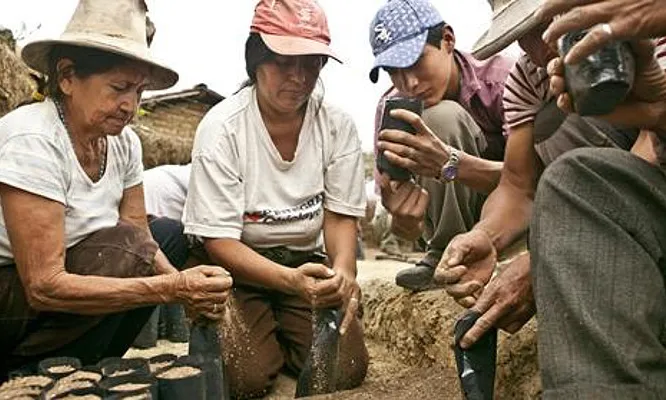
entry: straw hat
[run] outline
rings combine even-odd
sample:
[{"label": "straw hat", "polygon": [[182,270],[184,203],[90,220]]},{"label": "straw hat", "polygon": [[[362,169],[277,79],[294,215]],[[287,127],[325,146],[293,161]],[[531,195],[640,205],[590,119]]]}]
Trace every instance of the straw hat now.
[{"label": "straw hat", "polygon": [[544,2],[544,0],[488,0],[491,6],[493,12],[492,21],[490,27],[474,45],[472,51],[474,57],[481,60],[488,58],[502,50],[521,37],[540,23],[535,14]]},{"label": "straw hat", "polygon": [[24,46],[21,52],[21,57],[28,66],[44,74],[48,72],[48,57],[53,47],[59,45],[69,45],[92,48],[108,52],[146,63],[152,67],[151,79],[147,88],[151,90],[159,90],[171,87],[178,81],[178,73],[156,61],[150,54],[146,37],[146,14],[147,8],[144,0],[80,0],[78,6],[65,30],[58,39],[53,39],[33,41]]}]

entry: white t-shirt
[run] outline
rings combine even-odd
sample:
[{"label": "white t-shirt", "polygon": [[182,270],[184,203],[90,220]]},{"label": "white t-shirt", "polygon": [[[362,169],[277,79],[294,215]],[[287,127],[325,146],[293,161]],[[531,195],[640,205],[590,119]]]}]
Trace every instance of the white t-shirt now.
[{"label": "white t-shirt", "polygon": [[199,125],[193,149],[192,172],[184,217],[186,233],[208,238],[228,238],[237,239],[254,248],[284,246],[296,250],[311,250],[321,245],[324,208],[339,214],[357,217],[365,216],[365,200],[363,162],[360,143],[354,123],[349,115],[325,103],[318,105],[316,100],[309,101],[294,159],[290,161],[283,160],[265,128],[258,106],[254,87],[248,87],[212,108]]},{"label": "white t-shirt", "polygon": [[[69,248],[100,229],[115,226],[119,219],[119,206],[124,190],[141,183],[143,170],[140,140],[131,129],[125,128],[119,136],[108,136],[106,171],[100,181],[93,183],[78,162],[68,135],[58,116],[54,103],[47,99],[46,101],[18,108],[0,119],[0,182],[60,203],[65,206],[65,246]],[[0,265],[13,264],[13,257],[0,204]]]},{"label": "white t-shirt", "polygon": [[185,165],[165,165],[153,168],[145,171],[143,177],[143,181],[146,209],[147,213],[159,217],[166,217],[181,221],[190,178],[191,164]]}]

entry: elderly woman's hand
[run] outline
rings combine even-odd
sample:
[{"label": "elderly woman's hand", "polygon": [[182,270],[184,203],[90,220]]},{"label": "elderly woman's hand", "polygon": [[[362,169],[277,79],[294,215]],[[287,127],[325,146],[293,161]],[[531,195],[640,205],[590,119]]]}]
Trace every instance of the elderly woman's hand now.
[{"label": "elderly woman's hand", "polygon": [[413,134],[398,130],[383,130],[379,136],[378,148],[382,151],[389,162],[397,166],[407,169],[420,176],[435,178],[439,178],[443,167],[449,159],[450,151],[449,146],[440,140],[417,114],[406,110],[397,109],[391,111],[391,116],[406,121],[416,129],[417,133]]},{"label": "elderly woman's hand", "polygon": [[194,317],[201,316],[214,320],[218,320],[222,318],[224,313],[224,305],[229,295],[233,282],[229,273],[222,267],[202,265],[180,272],[177,277],[175,287],[176,297],[188,310],[188,314]]},{"label": "elderly woman's hand", "polygon": [[[654,130],[661,135],[666,131],[666,76],[654,57],[654,45],[649,39],[632,43],[636,59],[636,75],[633,89],[626,101],[620,105],[610,114],[602,117],[607,121],[620,126],[642,128]],[[555,57],[548,65],[548,72],[551,77],[550,89],[557,98],[558,106],[566,112],[573,112],[572,99],[566,91],[563,60]]]},{"label": "elderly woman's hand", "polygon": [[[570,51],[567,55],[567,62],[574,63],[579,61],[603,47],[607,43],[618,40],[627,40],[656,37],[666,35],[666,0],[588,0],[584,1],[558,0],[547,0],[543,6],[537,18],[543,21],[548,21],[561,14],[561,17],[554,20],[544,34],[544,40],[548,43],[554,44],[556,40],[567,32],[592,28]],[[605,28],[602,24],[608,24]]]}]

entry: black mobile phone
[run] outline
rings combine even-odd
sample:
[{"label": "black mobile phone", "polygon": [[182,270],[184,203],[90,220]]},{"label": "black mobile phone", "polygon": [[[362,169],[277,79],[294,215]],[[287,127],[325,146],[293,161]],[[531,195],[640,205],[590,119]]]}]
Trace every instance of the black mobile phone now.
[{"label": "black mobile phone", "polygon": [[[415,113],[420,116],[423,111],[423,101],[411,98],[398,97],[385,100],[381,123],[380,130],[391,129],[401,130],[412,134],[416,134],[414,127],[405,121],[391,117],[390,112],[396,109],[404,109]],[[392,180],[405,181],[411,180],[412,174],[409,170],[393,165],[387,160],[382,151],[380,151],[377,157],[376,164],[379,171],[388,174]]]}]

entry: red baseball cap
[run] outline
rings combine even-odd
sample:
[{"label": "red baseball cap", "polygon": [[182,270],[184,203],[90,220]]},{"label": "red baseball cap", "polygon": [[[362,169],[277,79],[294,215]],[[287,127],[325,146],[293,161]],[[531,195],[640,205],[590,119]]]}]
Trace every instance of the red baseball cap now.
[{"label": "red baseball cap", "polygon": [[259,33],[270,50],[281,55],[325,55],[341,62],[329,46],[331,40],[326,17],[324,11],[315,0],[260,0],[256,7],[251,27],[251,32]]}]

